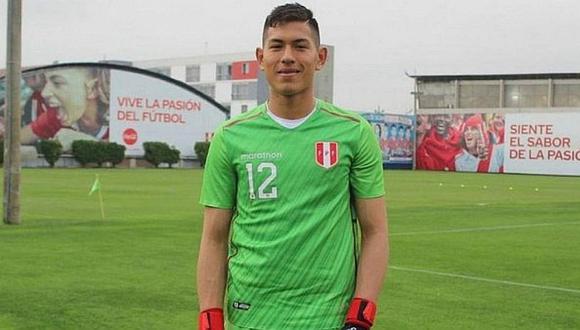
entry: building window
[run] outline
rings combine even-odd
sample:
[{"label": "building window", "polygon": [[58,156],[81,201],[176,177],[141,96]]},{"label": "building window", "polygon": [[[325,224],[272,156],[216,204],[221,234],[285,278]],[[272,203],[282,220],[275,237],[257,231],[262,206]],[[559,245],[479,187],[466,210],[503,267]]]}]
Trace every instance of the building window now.
[{"label": "building window", "polygon": [[170,67],[157,67],[153,68],[150,68],[149,71],[150,71],[160,74],[164,75],[169,76],[171,75],[171,71]]},{"label": "building window", "polygon": [[548,107],[548,84],[519,84],[515,83],[509,84],[506,83],[505,88],[505,107],[523,108]]},{"label": "building window", "polygon": [[242,64],[242,74],[245,75],[249,74],[250,70],[250,64],[246,62]]},{"label": "building window", "polygon": [[241,113],[246,113],[248,110],[248,105],[242,105],[241,108]]},{"label": "building window", "polygon": [[213,84],[197,84],[191,86],[193,87],[204,94],[211,97],[211,98],[215,98],[215,85]]},{"label": "building window", "polygon": [[200,80],[200,66],[198,65],[188,65],[190,66],[186,66],[186,82],[199,82]]},{"label": "building window", "polygon": [[499,83],[495,84],[473,84],[461,83],[459,90],[459,108],[497,108],[500,104],[500,88]]},{"label": "building window", "polygon": [[245,82],[243,83],[236,83],[232,84],[232,100],[253,100],[257,98],[257,82]]},{"label": "building window", "polygon": [[419,99],[419,108],[455,108],[455,81],[450,82],[421,82],[417,84]]},{"label": "building window", "polygon": [[216,80],[220,81],[221,80],[231,80],[232,68],[231,64],[229,63],[220,63],[222,64],[217,64],[216,69]]},{"label": "building window", "polygon": [[565,84],[556,82],[554,85],[553,103],[554,107],[580,107],[580,83],[569,83]]}]

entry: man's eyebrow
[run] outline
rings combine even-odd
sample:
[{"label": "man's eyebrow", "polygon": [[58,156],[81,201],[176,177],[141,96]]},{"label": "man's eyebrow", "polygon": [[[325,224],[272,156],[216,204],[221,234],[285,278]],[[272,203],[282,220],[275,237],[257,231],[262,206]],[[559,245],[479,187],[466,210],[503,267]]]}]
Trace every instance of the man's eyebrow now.
[{"label": "man's eyebrow", "polygon": [[57,80],[67,80],[64,77],[58,74],[54,74],[50,75],[46,78],[52,81]]},{"label": "man's eyebrow", "polygon": [[[309,43],[309,40],[305,38],[299,38],[301,39],[292,40],[291,42],[292,44],[305,43]],[[274,43],[276,44],[279,43],[284,43],[285,41],[281,39],[274,38],[269,40],[266,42],[270,44]]]},{"label": "man's eyebrow", "polygon": [[305,38],[301,38],[303,39],[297,39],[292,42],[296,44],[299,43],[309,43],[309,40]]}]

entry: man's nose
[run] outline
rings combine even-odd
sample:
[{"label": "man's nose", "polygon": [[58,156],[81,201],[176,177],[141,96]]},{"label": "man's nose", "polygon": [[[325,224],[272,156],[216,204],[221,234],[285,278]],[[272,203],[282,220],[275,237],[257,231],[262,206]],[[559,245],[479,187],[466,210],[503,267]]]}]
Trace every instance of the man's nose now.
[{"label": "man's nose", "polygon": [[54,95],[53,94],[52,90],[51,85],[48,81],[43,89],[42,88],[41,95],[44,99],[45,97],[45,99],[50,97]]},{"label": "man's nose", "polygon": [[287,64],[291,64],[295,62],[293,51],[292,47],[289,45],[285,47],[284,50],[282,58],[282,63]]}]

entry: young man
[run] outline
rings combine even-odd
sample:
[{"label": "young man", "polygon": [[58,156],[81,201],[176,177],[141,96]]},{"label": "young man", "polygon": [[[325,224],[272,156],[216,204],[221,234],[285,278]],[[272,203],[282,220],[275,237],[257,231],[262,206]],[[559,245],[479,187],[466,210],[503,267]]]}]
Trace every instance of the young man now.
[{"label": "young man", "polygon": [[[225,307],[231,329],[368,329],[372,326],[378,297],[387,265],[388,249],[381,152],[370,124],[361,117],[314,98],[314,74],[324,66],[328,51],[321,47],[317,23],[310,10],[298,4],[287,4],[275,8],[266,20],[263,33],[263,47],[256,50],[257,60],[269,83],[270,93],[266,103],[223,124],[213,138],[206,165],[201,201],[204,206],[204,227],[199,254],[197,283],[200,308],[199,329],[224,329],[224,296],[227,292]],[[358,258],[357,225],[362,230],[362,244]]]}]

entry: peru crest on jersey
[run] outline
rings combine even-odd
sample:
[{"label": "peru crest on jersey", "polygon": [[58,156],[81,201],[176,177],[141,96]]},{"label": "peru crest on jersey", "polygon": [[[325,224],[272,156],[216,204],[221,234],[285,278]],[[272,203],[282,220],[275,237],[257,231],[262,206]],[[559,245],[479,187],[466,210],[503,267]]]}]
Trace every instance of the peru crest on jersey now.
[{"label": "peru crest on jersey", "polygon": [[316,164],[326,169],[328,169],[334,166],[338,163],[338,142],[315,142],[315,158]]}]

